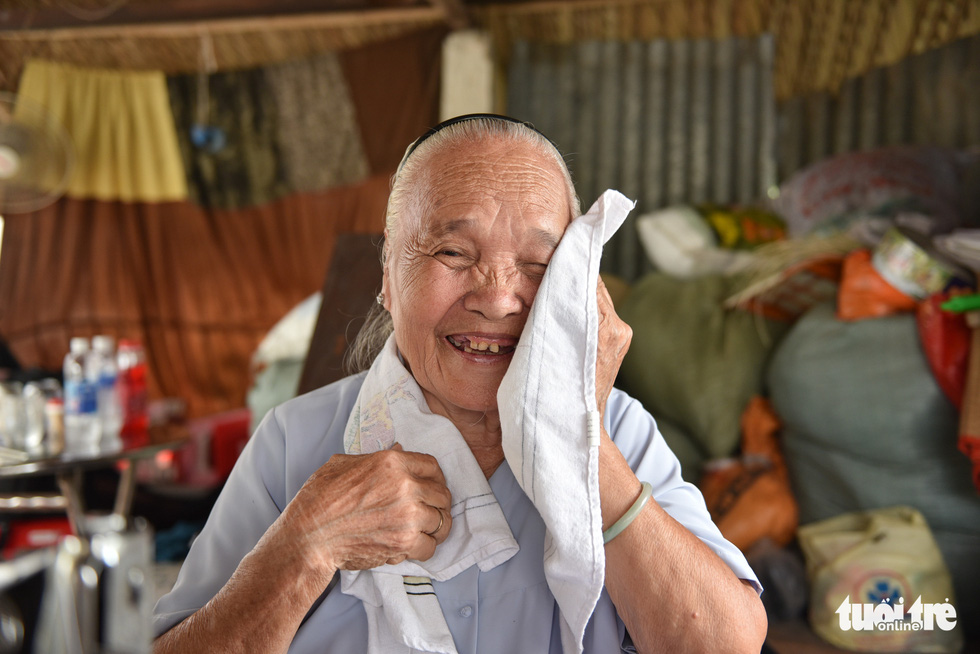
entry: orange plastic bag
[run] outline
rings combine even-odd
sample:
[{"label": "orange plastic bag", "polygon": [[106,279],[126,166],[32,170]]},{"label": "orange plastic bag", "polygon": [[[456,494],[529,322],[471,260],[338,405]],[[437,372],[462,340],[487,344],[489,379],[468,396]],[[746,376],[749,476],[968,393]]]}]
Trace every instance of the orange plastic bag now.
[{"label": "orange plastic bag", "polygon": [[840,320],[851,321],[885,316],[902,312],[915,311],[917,304],[916,300],[891,285],[877,272],[872,264],[870,251],[866,249],[852,251],[844,260],[840,287],[838,295],[837,316]]},{"label": "orange plastic bag", "polygon": [[742,415],[742,458],[728,459],[708,464],[701,482],[701,489],[711,516],[725,537],[744,552],[761,539],[768,538],[782,547],[793,540],[798,524],[799,510],[791,489],[788,472],[777,439],[781,424],[766,398],[755,396],[749,403]]}]

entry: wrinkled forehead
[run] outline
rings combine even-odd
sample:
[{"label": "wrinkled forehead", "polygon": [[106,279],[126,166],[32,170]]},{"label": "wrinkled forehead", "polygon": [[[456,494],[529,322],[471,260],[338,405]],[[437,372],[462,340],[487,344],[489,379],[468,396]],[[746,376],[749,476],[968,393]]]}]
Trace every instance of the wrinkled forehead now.
[{"label": "wrinkled forehead", "polygon": [[475,220],[492,220],[501,216],[519,217],[531,227],[541,228],[543,223],[553,230],[563,231],[572,218],[570,200],[564,175],[555,158],[535,143],[515,142],[498,138],[488,138],[447,145],[429,156],[416,180],[417,214],[407,227],[424,232],[439,228],[439,222],[464,218]]}]

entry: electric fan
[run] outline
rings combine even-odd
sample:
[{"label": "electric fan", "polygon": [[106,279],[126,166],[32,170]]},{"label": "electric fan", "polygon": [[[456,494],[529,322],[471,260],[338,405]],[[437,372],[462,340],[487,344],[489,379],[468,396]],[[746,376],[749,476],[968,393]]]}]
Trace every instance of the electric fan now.
[{"label": "electric fan", "polygon": [[0,213],[25,213],[35,211],[52,203],[63,194],[69,182],[73,161],[71,140],[64,128],[40,106],[26,99],[0,92]]},{"label": "electric fan", "polygon": [[4,213],[24,213],[38,210],[52,203],[64,193],[70,178],[73,161],[73,151],[70,138],[65,129],[46,112],[40,105],[7,93],[0,93],[0,249],[3,241]]}]

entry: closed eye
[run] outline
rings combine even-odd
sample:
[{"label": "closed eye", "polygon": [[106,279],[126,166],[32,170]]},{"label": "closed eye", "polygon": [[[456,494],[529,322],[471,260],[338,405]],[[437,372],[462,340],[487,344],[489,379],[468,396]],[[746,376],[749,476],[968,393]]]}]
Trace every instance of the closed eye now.
[{"label": "closed eye", "polygon": [[443,248],[432,254],[433,258],[447,266],[454,269],[462,269],[468,267],[472,259],[469,255],[462,251],[451,248]]},{"label": "closed eye", "polygon": [[521,267],[526,274],[539,277],[543,276],[547,268],[547,263],[536,263],[530,262],[521,264]]}]

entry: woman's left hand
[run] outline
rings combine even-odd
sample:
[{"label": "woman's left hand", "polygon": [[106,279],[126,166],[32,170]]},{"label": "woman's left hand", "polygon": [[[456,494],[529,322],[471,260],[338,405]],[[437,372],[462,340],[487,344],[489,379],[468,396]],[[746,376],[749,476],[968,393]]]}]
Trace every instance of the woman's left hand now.
[{"label": "woman's left hand", "polygon": [[597,298],[599,318],[596,374],[596,396],[598,408],[604,419],[606,403],[631,342],[632,330],[630,326],[619,318],[615,311],[611,298],[600,276],[597,287]]}]

